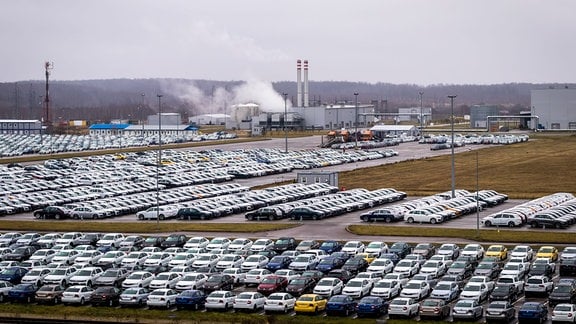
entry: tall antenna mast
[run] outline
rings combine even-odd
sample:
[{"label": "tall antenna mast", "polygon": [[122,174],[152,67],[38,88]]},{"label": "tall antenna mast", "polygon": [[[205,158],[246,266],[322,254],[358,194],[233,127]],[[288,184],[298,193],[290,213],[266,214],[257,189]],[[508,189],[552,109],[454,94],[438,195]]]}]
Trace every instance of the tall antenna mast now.
[{"label": "tall antenna mast", "polygon": [[50,72],[53,68],[53,63],[51,62],[45,62],[45,79],[46,77],[45,86],[44,107],[44,124],[50,126],[51,124],[50,111],[50,107],[49,86],[49,78]]}]

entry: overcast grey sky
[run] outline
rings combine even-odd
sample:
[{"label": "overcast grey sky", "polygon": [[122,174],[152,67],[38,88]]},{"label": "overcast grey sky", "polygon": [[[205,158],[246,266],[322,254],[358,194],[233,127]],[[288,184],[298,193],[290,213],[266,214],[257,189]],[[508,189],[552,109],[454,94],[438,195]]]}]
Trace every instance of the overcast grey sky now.
[{"label": "overcast grey sky", "polygon": [[242,80],[253,79],[269,81],[296,80],[296,59],[301,58],[310,60],[310,80],[354,81],[420,84],[486,84],[516,82],[576,82],[576,1],[568,0],[246,0],[0,0],[0,82],[44,79],[43,68],[45,60],[53,62],[52,80],[74,80],[120,78],[177,78],[223,80]]}]

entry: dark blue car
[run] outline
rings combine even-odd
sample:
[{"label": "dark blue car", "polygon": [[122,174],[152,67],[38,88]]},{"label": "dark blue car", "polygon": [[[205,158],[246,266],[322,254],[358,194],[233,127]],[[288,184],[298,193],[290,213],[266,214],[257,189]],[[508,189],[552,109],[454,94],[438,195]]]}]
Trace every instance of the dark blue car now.
[{"label": "dark blue car", "polygon": [[185,290],[179,294],[176,298],[176,307],[179,309],[196,309],[203,308],[206,302],[207,295],[203,291],[199,290]]},{"label": "dark blue car", "polygon": [[10,267],[0,271],[0,280],[4,281],[8,281],[12,283],[13,284],[18,284],[20,283],[22,278],[28,271],[26,268],[22,267],[14,266],[16,267]]},{"label": "dark blue car", "polygon": [[356,310],[358,317],[362,317],[373,316],[378,317],[388,312],[388,308],[389,304],[383,299],[379,297],[368,296],[361,299],[358,303]]},{"label": "dark blue car", "polygon": [[289,264],[292,262],[292,258],[291,258],[287,256],[279,255],[280,256],[275,256],[267,263],[266,268],[271,271],[273,272],[280,269],[288,269]]},{"label": "dark blue car", "polygon": [[35,294],[38,288],[33,284],[18,284],[10,289],[8,292],[8,299],[14,302],[19,302],[32,303],[35,299]]},{"label": "dark blue car", "polygon": [[319,249],[323,250],[328,254],[332,254],[332,253],[340,251],[342,248],[342,243],[332,240],[326,240],[328,241],[324,241],[320,246]]},{"label": "dark blue car", "polygon": [[548,312],[547,306],[541,303],[535,302],[525,302],[521,307],[518,313],[517,317],[519,323],[535,322],[542,323],[547,320]]},{"label": "dark blue car", "polygon": [[332,316],[336,315],[341,316],[349,316],[349,314],[354,312],[357,304],[352,297],[345,295],[335,295],[337,296],[332,296],[329,300],[326,305],[326,313],[328,316]]},{"label": "dark blue car", "polygon": [[393,253],[384,253],[382,254],[378,257],[383,259],[387,259],[391,260],[395,265],[402,259],[397,255],[399,254]]},{"label": "dark blue car", "polygon": [[341,259],[336,257],[330,257],[332,256],[321,259],[317,266],[316,265],[316,270],[323,271],[321,272],[326,273],[332,270],[341,268],[345,262]]}]

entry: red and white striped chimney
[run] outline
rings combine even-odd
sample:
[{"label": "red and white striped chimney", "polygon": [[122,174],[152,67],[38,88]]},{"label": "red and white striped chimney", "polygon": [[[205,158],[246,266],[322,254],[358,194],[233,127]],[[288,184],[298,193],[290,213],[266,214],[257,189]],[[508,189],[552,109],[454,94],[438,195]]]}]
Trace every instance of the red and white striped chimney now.
[{"label": "red and white striped chimney", "polygon": [[297,107],[302,107],[302,90],[301,71],[301,61],[299,58],[297,61]]},{"label": "red and white striped chimney", "polygon": [[308,78],[308,61],[306,60],[303,61],[304,67],[304,78],[303,82],[304,92],[304,98],[303,107],[309,107],[309,97]]}]

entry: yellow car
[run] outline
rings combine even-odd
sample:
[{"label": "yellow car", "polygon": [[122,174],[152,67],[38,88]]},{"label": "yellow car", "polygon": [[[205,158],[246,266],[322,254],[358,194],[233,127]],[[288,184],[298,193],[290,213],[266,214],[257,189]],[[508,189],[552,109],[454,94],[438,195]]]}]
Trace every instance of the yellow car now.
[{"label": "yellow car", "polygon": [[295,304],[294,309],[295,313],[317,313],[325,310],[327,302],[326,298],[320,295],[314,294],[304,294],[298,298]]},{"label": "yellow car", "polygon": [[355,256],[359,257],[357,256],[364,258],[368,263],[369,264],[377,258],[377,255],[372,253],[360,253]]},{"label": "yellow car", "polygon": [[505,260],[507,258],[508,252],[507,248],[505,246],[501,245],[493,245],[489,246],[485,253],[485,256],[497,257],[501,260]]},{"label": "yellow car", "polygon": [[536,257],[539,258],[547,258],[554,262],[558,260],[558,251],[555,247],[551,246],[542,246],[537,252]]}]

